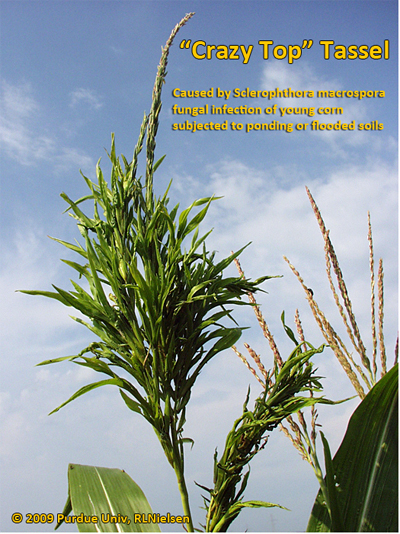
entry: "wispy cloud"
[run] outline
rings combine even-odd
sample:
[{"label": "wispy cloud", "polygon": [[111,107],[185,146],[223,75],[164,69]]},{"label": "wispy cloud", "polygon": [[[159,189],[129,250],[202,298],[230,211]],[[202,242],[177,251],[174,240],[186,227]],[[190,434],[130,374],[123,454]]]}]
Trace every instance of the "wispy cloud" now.
[{"label": "wispy cloud", "polygon": [[94,168],[93,159],[89,156],[83,151],[76,148],[64,147],[54,160],[56,172],[65,171],[72,168],[81,169],[83,173],[91,174]]},{"label": "wispy cloud", "polygon": [[25,82],[18,85],[12,85],[4,81],[1,86],[0,107],[0,140],[7,154],[12,158],[17,160],[24,165],[32,165],[39,160],[49,160],[54,153],[55,149],[55,143],[52,138],[37,131],[35,125],[40,115],[40,108],[33,96],[33,92],[30,84]]},{"label": "wispy cloud", "polygon": [[[321,177],[302,176],[301,183],[283,190],[273,178],[274,169],[264,172],[249,167],[240,162],[227,160],[210,170],[209,194],[224,195],[222,200],[217,201],[212,208],[214,226],[218,223],[221,247],[225,242],[224,249],[238,242],[239,237],[245,242],[252,241],[259,250],[260,259],[270,261],[276,253],[289,254],[291,249],[299,257],[310,254],[316,247],[314,237],[319,241],[318,230],[303,185],[308,185],[318,201],[332,231],[337,233],[339,251],[354,261],[354,256],[366,248],[365,234],[367,211],[371,211],[375,236],[379,236],[380,250],[390,258],[394,257],[391,243],[397,240],[397,226],[393,222],[397,217],[397,171],[395,163],[390,164],[371,158],[363,165],[344,165]],[[296,171],[291,164],[280,166],[280,181],[286,174],[287,182]]]},{"label": "wispy cloud", "polygon": [[[64,171],[74,166],[87,171],[94,168],[93,159],[83,151],[74,147],[63,146],[64,144],[51,124],[51,118],[46,117],[46,113],[35,97],[33,89],[30,83],[24,82],[14,85],[4,81],[1,86],[0,103],[0,142],[3,149],[8,156],[25,166],[33,166],[45,161],[54,165],[56,171]],[[97,108],[102,105],[95,95],[90,96],[90,91],[87,96],[91,105]],[[81,98],[86,98],[82,93]]]},{"label": "wispy cloud", "polygon": [[125,52],[123,48],[114,45],[110,45],[110,50],[117,56],[122,56]]},{"label": "wispy cloud", "polygon": [[[336,91],[345,89],[338,80],[319,75],[313,67],[305,62],[300,65],[288,65],[281,62],[271,62],[264,67],[261,74],[260,87],[266,90],[273,90],[277,88],[281,90],[290,89],[294,91],[314,91],[314,97],[275,98],[273,102],[278,104],[277,115],[273,117],[282,122],[306,122],[310,124],[312,120],[317,120],[321,123],[335,123],[339,120],[343,123],[350,123],[354,120],[356,125],[361,122],[368,122],[368,112],[374,105],[376,98],[367,98],[360,100],[356,98],[327,98],[317,97],[319,91]],[[371,136],[371,132],[358,131],[356,126],[356,131],[331,131],[323,130],[313,131],[312,134],[329,145],[330,150],[334,150],[336,155],[343,157],[349,156],[343,147],[364,145],[368,143],[370,149],[380,150],[381,146],[380,139]],[[286,108],[314,108],[314,116],[305,113],[297,115],[293,113],[282,117],[279,111],[279,107]],[[343,113],[319,114],[317,108],[329,108],[334,109],[342,108]]]},{"label": "wispy cloud", "polygon": [[[271,321],[276,330],[281,330],[279,317],[283,309],[292,314],[297,306],[308,315],[309,311],[301,287],[283,260],[285,254],[299,270],[308,284],[313,287],[317,299],[323,310],[336,316],[337,311],[331,298],[326,277],[323,243],[304,188],[308,184],[322,212],[341,263],[357,315],[361,320],[366,339],[370,337],[369,299],[370,283],[368,266],[367,211],[371,212],[376,257],[383,257],[385,271],[386,315],[388,347],[394,347],[397,330],[397,194],[397,165],[370,158],[364,165],[339,165],[325,176],[302,176],[301,182],[284,189],[280,186],[280,179],[290,184],[290,176],[297,175],[296,168],[290,164],[281,166],[279,182],[273,179],[274,169],[261,171],[234,160],[225,160],[209,168],[208,173],[209,179],[206,192],[203,179],[197,190],[194,182],[178,176],[174,177],[178,187],[185,183],[191,198],[206,193],[224,197],[212,205],[203,230],[215,228],[208,240],[208,247],[217,250],[222,257],[250,242],[251,246],[242,255],[243,267],[247,276],[254,278],[265,274],[284,275],[284,279],[266,282],[265,289],[274,295],[273,301],[267,296],[260,297],[269,314],[267,320]],[[313,336],[313,322],[305,321],[306,327]],[[320,336],[316,330],[316,340]]]},{"label": "wispy cloud", "polygon": [[92,109],[98,110],[103,106],[103,102],[102,102],[100,97],[96,94],[94,90],[89,89],[85,88],[78,88],[70,93],[70,107],[74,108],[81,104],[86,104]]},{"label": "wispy cloud", "polygon": [[[302,91],[306,93],[309,91],[314,91],[314,98],[305,97],[283,98],[277,98],[278,106],[287,107],[330,107],[334,108],[343,107],[344,99],[334,98],[317,98],[318,91],[337,91],[344,88],[336,79],[328,79],[319,75],[314,68],[306,63],[301,65],[296,65],[293,71],[293,67],[286,64],[273,62],[264,66],[261,76],[261,86],[265,89],[274,90],[278,88],[281,90],[290,89],[296,92]],[[365,107],[364,102],[356,100],[355,103],[346,99],[346,116],[350,115],[355,119],[361,119],[365,114]],[[332,116],[317,116],[318,120],[325,122],[332,122]]]}]

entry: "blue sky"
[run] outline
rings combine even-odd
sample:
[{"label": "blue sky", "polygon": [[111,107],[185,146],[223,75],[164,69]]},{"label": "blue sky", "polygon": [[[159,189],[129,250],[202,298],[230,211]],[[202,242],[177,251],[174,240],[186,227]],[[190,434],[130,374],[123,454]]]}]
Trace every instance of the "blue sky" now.
[{"label": "blue sky", "polygon": [[[12,525],[11,513],[61,512],[67,495],[67,466],[69,462],[123,468],[140,484],[156,512],[180,514],[181,506],[172,471],[161,454],[152,429],[128,411],[113,388],[93,391],[49,418],[46,414],[94,377],[72,364],[35,368],[44,359],[77,353],[91,339],[89,334],[71,320],[62,305],[14,292],[18,289],[49,289],[52,283],[68,289],[71,272],[58,260],[67,253],[47,235],[70,241],[78,236],[74,223],[63,211],[62,190],[75,199],[87,193],[80,171],[92,178],[100,156],[107,176],[111,132],[115,132],[117,152],[131,157],[144,111],[148,112],[160,49],[179,20],[189,11],[197,12],[179,34],[171,50],[161,112],[156,156],[168,155],[156,174],[155,189],[161,194],[172,177],[171,198],[184,208],[198,198],[214,194],[225,197],[214,204],[204,228],[214,228],[208,243],[221,257],[251,241],[241,260],[247,277],[283,273],[284,277],[266,282],[260,302],[283,355],[291,350],[278,320],[283,309],[290,318],[299,307],[308,339],[316,346],[324,341],[313,322],[301,288],[281,257],[287,255],[314,291],[318,302],[341,332],[325,273],[322,241],[305,192],[306,185],[311,189],[331,232],[365,343],[370,350],[367,212],[371,212],[376,258],[383,257],[385,273],[385,340],[391,365],[397,333],[397,294],[398,18],[396,1],[67,1],[0,1],[1,44],[0,136],[1,140],[1,269],[0,273],[2,341],[0,397],[1,429],[0,460],[0,531],[29,531],[27,525]],[[267,99],[229,99],[228,105],[295,107],[344,107],[341,117],[314,116],[322,122],[383,123],[382,131],[313,131],[194,132],[171,131],[173,122],[194,121],[189,115],[173,117],[171,106],[222,105],[224,101],[173,98],[172,89],[205,90],[212,88],[266,90],[382,90],[385,98]],[[206,486],[211,483],[214,447],[222,448],[227,433],[240,412],[249,382],[257,393],[257,385],[233,352],[227,351],[212,362],[199,378],[188,413],[187,434],[196,440],[193,450],[187,452],[187,474],[196,524],[203,522],[202,501],[194,480]],[[234,530],[263,531],[304,531],[318,487],[311,468],[302,461],[289,441],[277,430],[271,435],[267,447],[255,460],[246,497],[280,503],[292,512],[276,509],[244,511]],[[249,62],[226,60],[196,60],[189,51],[178,48],[182,39],[201,40],[209,44],[255,46]],[[334,40],[336,45],[383,45],[385,38],[390,41],[390,60],[324,60],[319,40]],[[317,360],[329,398],[340,399],[354,393],[329,348]],[[334,451],[339,446],[355,403],[321,409],[319,419]],[[263,59],[258,40],[271,40],[280,45],[299,44],[311,38],[315,44],[290,66],[286,60]],[[272,357],[249,310],[237,314],[242,324],[251,327],[243,336],[262,356],[267,367]],[[257,119],[245,115],[226,119],[252,123]],[[312,122],[303,114],[291,122]],[[195,117],[195,121],[208,122],[211,116]],[[52,530],[52,525],[31,530]],[[273,120],[264,114],[262,122]]]}]

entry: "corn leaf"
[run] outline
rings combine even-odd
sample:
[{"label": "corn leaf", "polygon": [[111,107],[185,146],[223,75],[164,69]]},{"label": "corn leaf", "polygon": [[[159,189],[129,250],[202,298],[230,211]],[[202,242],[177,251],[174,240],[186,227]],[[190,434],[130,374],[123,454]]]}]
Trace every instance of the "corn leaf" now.
[{"label": "corn leaf", "polygon": [[[84,394],[92,390],[105,385],[116,385],[123,388],[123,381],[119,378],[114,378],[100,381],[86,385],[81,388],[75,393],[66,401],[52,411],[49,415],[55,413],[75,399]],[[42,365],[45,363],[43,361]]]},{"label": "corn leaf", "polygon": [[[396,364],[373,388],[358,407],[351,418],[343,441],[332,462],[338,506],[344,531],[352,532],[363,531],[398,532],[398,365]],[[332,531],[334,522],[330,516],[328,509],[320,491],[317,496],[307,528],[309,532],[325,532]]]},{"label": "corn leaf", "polygon": [[[74,464],[69,464],[68,471],[68,497],[63,513],[64,518],[59,518],[56,529],[62,524],[71,511],[76,518],[75,522],[80,532],[160,532],[158,524],[151,522],[143,522],[143,519],[148,520],[152,510],[144,494],[138,485],[123,470]],[[96,522],[84,522],[84,518],[95,518]]]},{"label": "corn leaf", "polygon": [[282,505],[267,502],[263,501],[246,501],[244,502],[240,501],[234,503],[215,527],[214,526],[213,532],[218,532],[220,531],[225,532],[227,529],[227,524],[230,524],[239,514],[243,508],[266,508],[277,507],[282,509],[289,510]]},{"label": "corn leaf", "polygon": [[331,520],[332,520],[332,530],[336,532],[344,532],[344,527],[342,521],[342,516],[338,501],[338,492],[336,488],[336,484],[333,464],[329,444],[324,435],[321,431],[321,436],[324,450],[326,474],[326,483],[327,497]]}]

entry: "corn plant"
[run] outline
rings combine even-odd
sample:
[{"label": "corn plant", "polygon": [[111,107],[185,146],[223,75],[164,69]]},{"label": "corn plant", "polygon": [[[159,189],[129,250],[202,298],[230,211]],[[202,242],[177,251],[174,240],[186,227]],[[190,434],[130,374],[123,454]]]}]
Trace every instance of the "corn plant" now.
[{"label": "corn plant", "polygon": [[214,461],[214,489],[203,488],[209,492],[210,498],[206,499],[207,517],[206,532],[226,531],[232,522],[244,507],[278,506],[273,504],[260,501],[243,501],[242,497],[247,484],[250,471],[243,473],[243,469],[247,466],[256,454],[263,449],[267,442],[267,433],[272,431],[286,418],[290,415],[305,407],[318,402],[331,403],[326,399],[319,397],[304,397],[297,395],[303,391],[320,391],[322,387],[319,381],[319,377],[315,376],[313,367],[309,362],[310,358],[324,349],[322,345],[318,350],[310,345],[309,350],[303,352],[299,346],[295,349],[280,370],[276,365],[265,383],[261,394],[256,400],[253,410],[248,409],[249,395],[249,389],[243,408],[243,415],[235,421],[234,425],[227,437],[223,453],[219,460],[215,452]]},{"label": "corn plant", "polygon": [[[379,259],[377,278],[377,284],[375,280],[375,265],[371,221],[368,212],[368,230],[369,264],[371,287],[371,315],[372,355],[368,356],[356,319],[349,294],[330,235],[330,231],[327,229],[321,213],[310,191],[306,188],[307,194],[323,238],[324,244],[327,277],[334,300],[346,329],[347,335],[355,353],[359,358],[359,363],[355,359],[351,350],[341,338],[317,303],[313,293],[307,286],[297,269],[291,264],[287,257],[283,257],[302,286],[313,315],[327,343],[334,353],[360,399],[366,398],[365,387],[370,391],[386,373],[388,364],[383,332],[384,306],[383,261]],[[313,468],[322,488],[326,488],[317,454],[316,443],[317,410],[315,406],[311,406],[311,432],[309,432],[306,420],[302,412],[298,413],[299,425],[289,418],[290,429],[282,427],[283,431],[291,440],[302,456]],[[296,319],[297,330],[300,340],[304,343],[304,334],[299,315],[296,309]],[[398,359],[398,338],[394,353],[394,366]],[[380,377],[377,361],[379,345]],[[376,311],[376,285],[377,285],[378,309]],[[332,269],[336,277],[336,288],[332,274]]]},{"label": "corn plant", "polygon": [[[72,317],[87,328],[98,338],[76,355],[47,360],[39,366],[66,360],[94,370],[108,378],[84,386],[51,414],[80,396],[106,384],[116,386],[128,408],[144,417],[152,426],[160,442],[168,461],[176,473],[184,514],[190,518],[189,498],[184,475],[184,443],[193,441],[184,436],[185,414],[192,388],[202,369],[219,352],[232,346],[242,334],[238,325],[226,326],[224,319],[231,319],[232,305],[248,304],[240,297],[259,290],[260,285],[268,276],[251,281],[240,276],[226,277],[223,273],[244,248],[217,262],[214,254],[207,250],[205,242],[209,232],[199,237],[199,227],[215,197],[198,199],[178,214],[179,204],[170,209],[168,205],[168,190],[157,199],[153,190],[153,177],[163,158],[154,162],[155,143],[161,107],[161,92],[165,77],[169,49],[177,32],[192,17],[191,12],[175,27],[163,50],[155,82],[150,113],[144,117],[131,163],[116,156],[114,135],[109,156],[112,165],[110,185],[104,178],[99,161],[96,168],[97,184],[83,176],[91,193],[74,202],[65,193],[61,195],[68,205],[68,212],[76,222],[83,241],[75,244],[54,239],[81,257],[81,263],[63,259],[86,283],[71,282],[74,289],[66,290],[54,286],[54,291],[29,290],[24,293],[52,298],[78,311],[84,318]],[[145,182],[137,176],[138,160],[146,139]],[[80,206],[87,201],[94,201],[94,211],[91,217]],[[193,217],[191,211],[201,207]],[[193,530],[191,518],[188,529]]]},{"label": "corn plant", "polygon": [[[257,366],[258,372],[253,368],[236,346],[231,347],[262,386],[262,392],[255,401],[253,409],[248,409],[250,388],[243,406],[243,413],[235,422],[226,439],[224,450],[219,460],[216,450],[214,457],[214,488],[199,486],[209,494],[209,497],[203,496],[207,513],[205,528],[206,532],[225,532],[244,508],[283,506],[262,501],[244,501],[243,498],[251,470],[244,471],[251,461],[267,444],[269,432],[282,425],[282,421],[288,418],[292,420],[291,416],[308,406],[314,407],[316,403],[337,404],[323,397],[317,397],[313,394],[322,391],[321,377],[317,376],[311,358],[324,350],[324,345],[317,348],[306,342],[297,343],[291,330],[285,323],[283,312],[282,320],[285,331],[295,343],[296,347],[285,362],[282,358],[273,337],[252,292],[248,292],[248,298],[265,337],[268,341],[273,355],[273,368],[267,371],[258,354],[246,343],[244,345]],[[245,279],[239,260],[234,261],[241,277]],[[309,396],[301,396],[305,391]]]},{"label": "corn plant", "polygon": [[[375,265],[371,221],[368,213],[369,264],[371,285],[371,313],[372,355],[368,356],[355,316],[349,294],[337,256],[320,211],[310,191],[306,188],[307,193],[324,241],[326,268],[329,285],[353,349],[360,362],[355,360],[351,350],[341,338],[317,303],[313,293],[307,286],[296,268],[284,257],[303,288],[312,313],[325,339],[337,358],[362,402],[352,416],[344,440],[332,462],[329,445],[322,432],[326,471],[325,477],[317,455],[316,432],[318,414],[315,405],[311,405],[311,433],[302,411],[298,411],[298,424],[288,416],[289,429],[281,424],[281,428],[302,456],[312,466],[321,488],[316,500],[307,530],[368,530],[397,531],[398,490],[397,468],[397,385],[398,337],[395,348],[394,361],[390,381],[385,378],[387,374],[387,358],[383,332],[384,309],[383,260],[379,260],[377,283],[378,309],[376,314],[376,298]],[[296,309],[295,320],[300,341],[304,344],[304,334],[299,315]],[[379,345],[380,375],[377,361]],[[336,287],[332,273],[332,269],[336,277]]]}]

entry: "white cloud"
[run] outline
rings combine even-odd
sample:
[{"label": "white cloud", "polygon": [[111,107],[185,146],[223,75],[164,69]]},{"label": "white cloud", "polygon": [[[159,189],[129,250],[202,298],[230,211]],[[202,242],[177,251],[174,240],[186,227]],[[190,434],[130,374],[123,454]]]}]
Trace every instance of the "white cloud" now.
[{"label": "white cloud", "polygon": [[[274,247],[269,251],[295,249],[300,256],[302,250],[309,252],[315,246],[310,237],[319,235],[304,186],[308,185],[318,202],[335,239],[335,233],[343,235],[339,247],[340,251],[349,255],[356,253],[365,246],[361,236],[365,232],[367,211],[371,211],[375,234],[386,235],[381,244],[387,254],[392,256],[392,245],[388,240],[389,234],[394,238],[397,233],[397,226],[390,221],[396,221],[397,205],[397,168],[371,158],[365,165],[349,165],[338,167],[327,176],[320,177],[302,176],[300,184],[281,190],[274,179],[274,169],[263,171],[253,169],[238,161],[226,160],[220,164],[210,168],[210,180],[207,193],[225,197],[214,203],[212,210],[213,215],[218,221],[218,234],[222,243],[236,243],[240,237],[245,240],[251,240],[266,252],[267,245],[265,239]],[[280,180],[288,183],[296,169],[291,165],[280,165]],[[235,232],[231,232],[235,221]]]},{"label": "white cloud", "polygon": [[[317,120],[321,123],[331,123],[335,124],[339,121],[347,124],[355,120],[355,131],[331,131],[323,130],[313,131],[312,134],[329,145],[330,150],[334,151],[337,156],[346,157],[347,153],[342,148],[346,146],[359,146],[368,144],[369,149],[379,150],[381,146],[379,138],[371,136],[371,132],[360,131],[356,128],[359,122],[369,122],[377,117],[368,115],[368,110],[374,105],[374,101],[381,99],[367,98],[360,100],[356,98],[317,98],[318,91],[335,91],[348,89],[334,79],[327,79],[321,76],[306,62],[295,65],[290,65],[280,62],[273,62],[266,64],[261,74],[260,88],[269,91],[278,89],[283,90],[290,88],[294,91],[314,91],[314,98],[283,98],[275,98],[272,102],[278,104],[277,114],[269,117],[282,122],[290,122],[294,123],[303,122],[309,122],[308,131],[311,127],[311,121]],[[314,108],[314,116],[307,113],[298,114],[294,113],[282,116],[278,108]],[[321,114],[317,113],[317,108],[342,108],[343,114]],[[353,89],[365,89],[362,87]]]},{"label": "white cloud", "polygon": [[[301,287],[283,259],[285,254],[300,272],[308,286],[313,288],[318,303],[342,334],[341,321],[331,295],[325,269],[323,242],[304,187],[308,185],[321,211],[338,256],[366,345],[370,349],[370,287],[367,230],[367,211],[371,212],[376,262],[379,257],[383,257],[385,274],[385,312],[387,349],[391,363],[397,330],[397,167],[371,159],[364,165],[349,165],[338,167],[327,176],[319,178],[302,176],[300,184],[282,190],[273,179],[274,169],[265,172],[253,169],[238,161],[226,160],[208,169],[210,178],[206,193],[225,196],[213,204],[204,225],[204,232],[211,227],[215,229],[208,239],[209,248],[218,250],[220,259],[251,241],[251,246],[243,252],[241,262],[246,275],[253,279],[264,274],[276,275],[283,274],[284,278],[265,282],[264,287],[270,295],[260,295],[259,299],[267,314],[266,319],[272,326],[273,332],[282,332],[281,341],[285,342],[279,317],[282,310],[286,310],[288,321],[292,317],[296,308],[300,309],[309,340],[315,344],[323,341],[311,315]],[[287,177],[286,184],[297,170],[292,165],[280,165],[280,177]],[[249,324],[255,326],[243,313],[239,316]],[[332,375],[330,366],[323,362],[326,371]],[[193,181],[185,178],[184,182],[189,188]],[[195,187],[190,196],[198,196]],[[335,391],[335,379],[329,384]],[[179,188],[183,184],[177,176]]]},{"label": "white cloud", "polygon": [[[25,166],[33,166],[45,161],[55,165],[55,171],[64,171],[77,166],[88,172],[94,168],[93,159],[83,151],[72,147],[63,146],[63,142],[58,138],[57,134],[50,125],[51,120],[46,118],[45,113],[35,98],[31,84],[24,82],[14,85],[3,81],[1,89],[0,104],[0,142],[8,156]],[[89,104],[97,109],[101,105],[94,95],[92,99],[89,91],[88,95],[82,94],[80,98],[89,99]],[[53,132],[48,135],[47,131]]]},{"label": "white cloud", "polygon": [[4,360],[11,364],[14,360],[16,353],[28,353],[31,365],[52,357],[50,352],[56,350],[59,356],[67,355],[76,341],[68,338],[61,344],[55,340],[56,333],[61,330],[83,332],[68,316],[69,310],[61,305],[56,301],[37,296],[28,296],[16,291],[21,290],[42,289],[52,291],[51,283],[58,283],[64,266],[59,259],[60,251],[32,221],[23,221],[21,225],[26,224],[24,231],[17,231],[10,239],[7,244],[3,243],[3,257],[2,268],[0,272],[0,289],[2,296],[2,304],[0,315],[4,330],[2,343]]},{"label": "white cloud", "polygon": [[66,171],[72,168],[76,169],[80,169],[87,177],[93,174],[95,166],[92,158],[86,154],[83,150],[78,149],[69,147],[64,147],[58,155],[54,158],[55,170],[58,172]]},{"label": "white cloud", "polygon": [[0,139],[8,155],[14,159],[18,160],[22,165],[33,165],[39,160],[46,160],[52,157],[55,150],[55,143],[52,138],[37,131],[35,126],[37,119],[40,115],[40,109],[32,94],[32,89],[29,83],[23,83],[14,86],[3,81],[0,105]]},{"label": "white cloud", "polygon": [[[306,62],[302,62],[301,66],[288,65],[282,62],[274,61],[265,65],[261,78],[261,84],[263,88],[270,90],[277,88],[284,89],[301,90],[303,91],[313,89],[316,82],[323,83],[321,89],[325,89],[326,85],[326,82],[322,82],[317,78],[315,73],[311,66]],[[337,81],[332,81],[328,86],[334,89],[339,87]],[[298,100],[290,100],[291,102]]]},{"label": "white cloud", "polygon": [[23,83],[19,86],[14,87],[4,81],[2,85],[3,93],[3,104],[6,111],[14,118],[18,118],[31,117],[38,109],[38,105],[31,95],[32,91],[31,86],[28,82]]},{"label": "white cloud", "polygon": [[96,95],[95,91],[90,89],[84,88],[78,88],[70,93],[70,106],[74,108],[75,107],[82,103],[86,103],[90,108],[95,110],[100,109],[103,105],[99,96]]}]

